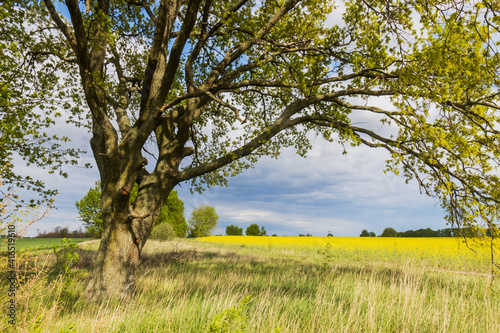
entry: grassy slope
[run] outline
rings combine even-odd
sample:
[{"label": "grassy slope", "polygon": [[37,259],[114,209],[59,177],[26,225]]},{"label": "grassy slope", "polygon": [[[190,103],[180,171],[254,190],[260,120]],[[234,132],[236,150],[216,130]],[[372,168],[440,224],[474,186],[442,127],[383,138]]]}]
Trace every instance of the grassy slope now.
[{"label": "grassy slope", "polygon": [[[498,332],[500,327],[500,283],[482,275],[451,272],[424,260],[410,258],[374,256],[355,250],[337,252],[319,248],[309,250],[266,246],[254,247],[235,245],[202,243],[190,240],[161,243],[149,241],[137,282],[138,288],[136,296],[133,300],[109,299],[101,302],[87,300],[82,292],[88,281],[88,276],[81,277],[62,294],[58,280],[49,285],[42,279],[25,284],[22,297],[18,301],[18,330],[28,330],[38,325],[43,332],[67,331],[72,326],[76,332],[203,332],[214,316],[225,309],[237,305],[246,295],[253,295],[246,313],[247,332],[272,332],[278,328],[283,332]],[[87,250],[96,250],[97,242],[84,245]],[[86,273],[86,257],[79,266]],[[5,328],[5,318],[1,318],[0,329]]]}]

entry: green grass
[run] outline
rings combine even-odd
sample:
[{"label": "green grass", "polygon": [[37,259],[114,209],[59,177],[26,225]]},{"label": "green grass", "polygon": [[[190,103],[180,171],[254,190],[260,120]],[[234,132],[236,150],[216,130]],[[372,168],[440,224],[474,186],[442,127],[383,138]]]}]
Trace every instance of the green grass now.
[{"label": "green grass", "polygon": [[[16,251],[21,251],[32,250],[40,252],[47,252],[48,250],[52,251],[53,245],[60,245],[62,238],[22,238],[16,240]],[[90,240],[92,240],[88,238],[72,238],[72,243],[79,243]],[[7,248],[7,244],[2,242],[0,248],[3,253]]]},{"label": "green grass", "polygon": [[[472,271],[466,274],[444,269],[431,261],[371,256],[369,261],[356,251],[343,250],[335,255],[326,255],[323,248],[309,250],[273,247],[253,247],[202,243],[190,240],[165,242],[148,241],[138,275],[136,296],[132,300],[109,299],[99,301],[87,299],[83,289],[88,285],[89,275],[81,276],[71,285],[64,286],[64,280],[32,279],[26,281],[19,292],[18,331],[28,332],[36,326],[42,332],[69,332],[71,327],[76,332],[204,332],[214,318],[218,318],[236,308],[246,296],[251,295],[250,302],[238,318],[246,323],[246,332],[496,332],[500,331],[500,285],[498,281]],[[89,273],[90,254],[97,249],[98,241],[82,245],[80,272]],[[0,318],[0,331],[7,327],[5,318]]]}]

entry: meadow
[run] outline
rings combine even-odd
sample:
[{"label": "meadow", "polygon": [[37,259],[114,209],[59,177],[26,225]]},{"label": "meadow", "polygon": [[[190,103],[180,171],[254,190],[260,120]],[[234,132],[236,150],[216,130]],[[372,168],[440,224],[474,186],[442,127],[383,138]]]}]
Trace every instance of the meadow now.
[{"label": "meadow", "polygon": [[[500,283],[493,276],[489,250],[469,240],[472,251],[460,240],[443,238],[421,239],[397,238],[285,237],[218,236],[193,240],[186,239],[163,242],[149,241],[144,252],[143,261],[138,277],[135,297],[131,299],[90,300],[84,292],[91,272],[91,256],[98,246],[98,241],[84,242],[78,248],[79,260],[67,276],[50,274],[50,268],[56,264],[53,254],[39,254],[38,267],[21,285],[18,292],[17,332],[311,332],[500,332]],[[10,328],[4,315],[0,323],[0,331]]]},{"label": "meadow", "polygon": [[[16,240],[16,250],[19,251],[27,251],[25,250],[32,251],[49,252],[53,250],[53,245],[61,245],[61,238],[22,238]],[[71,240],[75,243],[78,243],[91,240],[87,238],[74,238]],[[7,243],[0,242],[0,252],[5,252],[7,245]]]}]

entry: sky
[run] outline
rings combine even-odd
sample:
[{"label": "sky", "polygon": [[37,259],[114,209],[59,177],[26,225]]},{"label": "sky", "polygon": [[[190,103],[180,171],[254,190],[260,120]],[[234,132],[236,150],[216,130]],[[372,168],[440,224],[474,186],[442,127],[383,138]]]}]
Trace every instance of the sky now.
[{"label": "sky", "polygon": [[[185,205],[185,215],[188,220],[192,209],[203,204],[214,206],[219,216],[218,226],[212,234],[225,234],[226,225],[234,224],[244,229],[253,223],[264,226],[268,234],[294,236],[307,233],[317,236],[326,236],[329,232],[336,236],[358,236],[363,229],[381,234],[384,228],[391,227],[399,231],[423,228],[441,229],[446,227],[443,211],[436,200],[420,193],[417,182],[406,184],[402,177],[384,173],[385,161],[390,157],[386,152],[366,147],[347,147],[347,154],[342,154],[344,147],[317,137],[310,136],[313,147],[306,158],[299,157],[293,149],[284,150],[278,160],[263,157],[255,167],[229,180],[228,187],[217,187],[209,189],[201,194],[191,194],[187,184],[182,184],[176,188]],[[51,210],[48,216],[34,224],[26,236],[36,236],[37,230],[50,231],[59,226],[74,230],[81,227],[75,202],[83,197],[99,178],[89,144],[90,136],[86,129],[65,124],[65,119],[60,119],[52,131],[61,135],[67,135],[72,139],[71,146],[88,151],[80,160],[80,166],[67,166],[63,169],[70,175],[67,179],[57,175],[50,175],[42,169],[20,167],[22,162],[14,160],[18,171],[44,181],[49,188],[56,188],[59,192],[55,200],[56,209]],[[379,133],[386,134],[388,129],[381,128],[377,119],[362,118],[353,120],[360,122]],[[329,17],[328,24],[340,24],[338,13],[343,12],[341,8],[336,10],[336,16]],[[95,168],[87,169],[80,167],[90,162]]]},{"label": "sky", "polygon": [[[252,223],[264,226],[268,235],[295,236],[308,233],[317,236],[326,236],[329,232],[336,236],[358,236],[363,229],[381,234],[384,228],[391,227],[399,231],[423,228],[441,229],[446,227],[444,213],[437,200],[420,194],[417,182],[405,183],[404,178],[383,172],[389,155],[384,151],[363,146],[357,147],[346,146],[347,154],[342,154],[344,147],[335,143],[330,143],[319,137],[310,136],[313,147],[306,158],[299,157],[293,149],[285,149],[278,160],[263,157],[256,166],[229,180],[228,187],[213,187],[200,194],[191,194],[187,183],[182,183],[176,189],[185,205],[185,215],[188,220],[192,209],[204,204],[214,206],[219,216],[218,225],[213,234],[225,234],[225,226],[233,224],[245,229]],[[55,206],[44,219],[35,223],[28,232],[26,236],[36,236],[37,231],[51,231],[57,226],[68,227],[71,231],[81,227],[75,202],[83,197],[99,178],[89,143],[90,135],[86,129],[67,125],[62,118],[52,130],[62,135],[69,135],[72,139],[71,146],[88,151],[80,160],[80,166],[67,166],[63,169],[70,175],[66,179],[58,175],[49,175],[46,171],[35,168],[17,168],[22,172],[44,181],[48,187],[58,189],[59,193],[56,197]],[[95,167],[89,169],[81,168],[88,161]]]}]

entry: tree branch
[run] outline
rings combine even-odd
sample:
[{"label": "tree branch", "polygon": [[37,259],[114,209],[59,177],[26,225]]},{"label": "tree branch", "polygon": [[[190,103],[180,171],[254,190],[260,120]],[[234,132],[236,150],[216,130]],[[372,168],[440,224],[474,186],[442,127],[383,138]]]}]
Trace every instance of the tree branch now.
[{"label": "tree branch", "polygon": [[181,56],[187,41],[193,29],[196,22],[198,10],[202,0],[194,0],[189,2],[186,12],[186,15],[182,26],[178,36],[175,40],[171,50],[169,59],[167,64],[166,71],[170,75],[167,75],[163,78],[160,89],[160,96],[162,96],[164,100],[167,95],[174,80],[176,72],[180,62]]},{"label": "tree branch", "polygon": [[[82,16],[78,6],[78,0],[66,0],[66,4],[71,17],[73,25],[75,40],[75,51],[80,67],[84,70],[90,71],[90,59],[88,52],[88,43],[85,29]],[[55,21],[57,25],[59,22]]]},{"label": "tree branch", "polygon": [[140,1],[126,0],[127,3],[131,5],[135,5],[138,6],[143,7],[148,15],[156,26],[158,23],[158,21],[156,17],[150,7],[144,0],[142,1]]},{"label": "tree branch", "polygon": [[56,24],[59,29],[63,34],[66,38],[69,43],[75,54],[78,53],[78,47],[77,42],[75,37],[71,32],[67,25],[63,22],[56,10],[51,0],[44,0],[46,7],[47,8],[52,19]]},{"label": "tree branch", "polygon": [[151,97],[157,97],[159,87],[158,83],[165,74],[165,64],[168,53],[168,41],[170,37],[170,32],[174,24],[180,4],[180,0],[161,0],[159,7],[158,20],[154,34],[151,49],[149,55],[142,87],[141,98],[141,108],[138,121],[143,122],[145,121],[152,105]]},{"label": "tree branch", "polygon": [[198,34],[200,37],[189,57],[185,65],[185,78],[189,93],[191,91],[190,89],[194,90],[193,69],[193,65],[199,55],[200,52],[205,45],[208,39],[216,34],[220,28],[224,25],[224,21],[233,13],[236,12],[250,0],[242,0],[227,12],[222,20],[217,23],[207,32],[208,24],[209,12],[211,4],[212,4],[211,0],[207,0],[205,4],[203,16],[201,24],[201,28]]},{"label": "tree branch", "polygon": [[243,124],[246,122],[246,119],[242,119],[240,116],[240,110],[233,106],[228,103],[225,102],[214,95],[210,92],[209,91],[205,91],[205,94],[211,98],[211,99],[220,104],[232,110],[235,114],[235,119],[239,121]]},{"label": "tree branch", "polygon": [[289,0],[284,6],[280,8],[275,15],[264,24],[258,32],[256,32],[255,37],[249,39],[238,46],[231,50],[227,52],[223,60],[214,68],[209,76],[203,85],[207,86],[211,86],[224,71],[227,66],[228,66],[242,55],[246,51],[259,41],[262,37],[270,31],[274,25],[296,5],[301,0]]},{"label": "tree branch", "polygon": [[130,99],[128,95],[129,94],[129,90],[127,86],[127,80],[124,74],[123,69],[120,62],[120,56],[116,49],[115,45],[110,45],[110,48],[113,54],[113,62],[115,66],[119,81],[118,89],[119,101],[112,104],[117,118],[117,121],[122,137],[125,137],[129,130],[130,130],[131,124],[126,110]]}]

